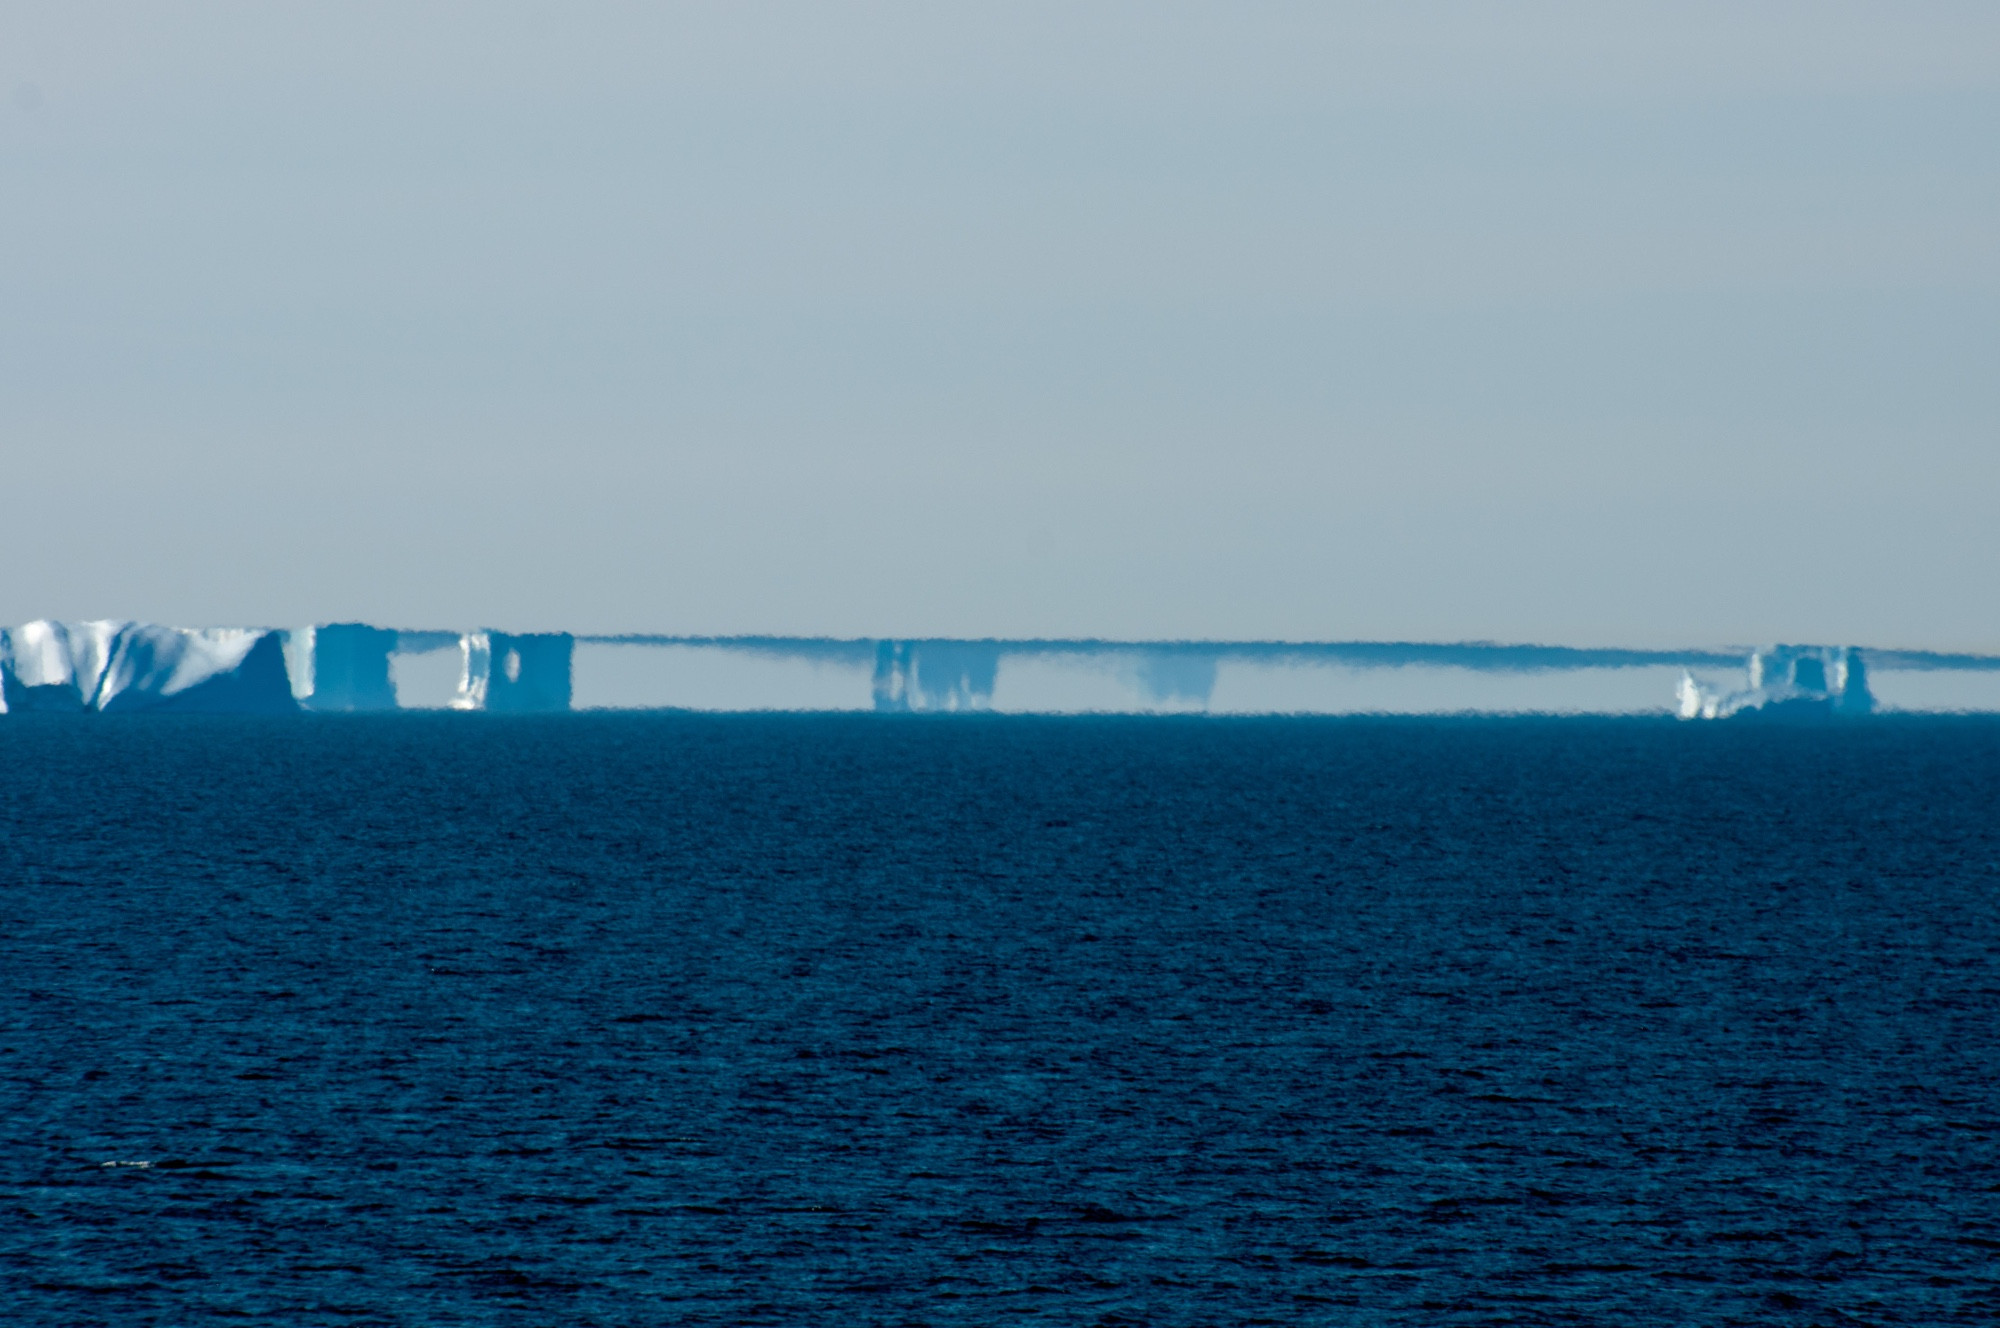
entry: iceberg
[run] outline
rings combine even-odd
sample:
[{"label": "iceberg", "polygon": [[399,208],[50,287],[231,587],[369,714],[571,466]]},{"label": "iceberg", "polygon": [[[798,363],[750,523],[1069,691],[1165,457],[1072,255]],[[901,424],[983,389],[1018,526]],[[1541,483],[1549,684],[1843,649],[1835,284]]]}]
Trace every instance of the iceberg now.
[{"label": "iceberg", "polygon": [[1748,687],[1730,692],[1705,686],[1684,669],[1677,691],[1677,713],[1681,719],[1713,719],[1746,716],[1815,718],[1824,716],[1869,714],[1875,707],[1861,650],[1852,647],[1777,645],[1751,652],[1747,666]]},{"label": "iceberg", "polygon": [[0,631],[0,713],[38,710],[80,712],[188,711],[243,713],[396,711],[400,708],[391,665],[396,655],[458,647],[463,666],[452,708],[519,713],[563,712],[571,709],[573,636],[561,633],[403,631],[357,623],[323,624],[286,631],[257,628],[181,628],[119,620],[76,622],[39,620]]},{"label": "iceberg", "polygon": [[393,711],[399,707],[390,671],[390,657],[399,644],[399,632],[357,623],[342,623],[303,628],[290,634],[288,655],[294,691],[304,708],[316,711]]},{"label": "iceberg", "polygon": [[95,708],[107,713],[135,710],[178,710],[239,713],[279,713],[297,710],[284,659],[282,633],[268,630],[223,628],[181,629],[134,625],[120,636],[99,685]]},{"label": "iceberg", "polygon": [[[0,655],[0,705],[11,711],[46,710],[72,711],[84,708],[85,698],[79,681],[67,625],[41,619],[7,631]],[[94,693],[96,678],[92,677],[89,685]]]},{"label": "iceberg", "polygon": [[0,691],[9,710],[88,710],[111,713],[147,710],[252,713],[284,712],[297,709],[286,664],[284,634],[272,630],[227,628],[185,629],[114,620],[68,623],[40,620],[6,630],[0,658]]},{"label": "iceberg", "polygon": [[571,707],[574,637],[565,633],[513,634],[485,631],[465,634],[461,639],[463,670],[459,691],[451,704],[453,709],[519,713],[567,712]]}]

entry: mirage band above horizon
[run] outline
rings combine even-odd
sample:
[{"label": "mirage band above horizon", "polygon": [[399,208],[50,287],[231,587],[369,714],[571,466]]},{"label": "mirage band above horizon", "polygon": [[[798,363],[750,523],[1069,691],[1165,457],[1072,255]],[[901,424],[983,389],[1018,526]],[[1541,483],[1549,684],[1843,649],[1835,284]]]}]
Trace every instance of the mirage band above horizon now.
[{"label": "mirage band above horizon", "polygon": [[[2000,670],[2000,656],[1815,645],[1653,650],[1478,643],[1205,641],[718,636],[399,629],[349,622],[293,628],[180,628],[126,620],[38,621],[0,630],[0,711],[98,713],[198,711],[210,713],[389,712],[416,708],[513,713],[561,713],[574,709],[577,648],[709,658],[729,669],[776,661],[834,671],[863,688],[849,707],[888,713],[978,712],[990,709],[1003,668],[1067,663],[1114,671],[1130,684],[1131,710],[1207,710],[1220,667],[1350,671],[1410,670],[1522,675],[1679,668],[1680,684],[1672,706],[1662,695],[1660,710],[1691,719],[1773,714],[1861,715],[1876,708],[1868,677],[1885,670]],[[457,686],[440,676],[438,694],[417,706],[399,688],[399,672],[420,657],[447,669],[449,654],[457,655]],[[1745,686],[1725,686],[1717,676],[1744,678]]]}]

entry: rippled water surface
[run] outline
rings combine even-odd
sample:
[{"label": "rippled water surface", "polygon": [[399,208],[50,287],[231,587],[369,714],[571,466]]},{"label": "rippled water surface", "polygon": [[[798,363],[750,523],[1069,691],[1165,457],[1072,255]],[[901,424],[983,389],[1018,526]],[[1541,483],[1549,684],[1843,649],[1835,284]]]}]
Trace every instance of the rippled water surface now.
[{"label": "rippled water surface", "polygon": [[1561,1324],[1988,1324],[2000,1316],[2000,724],[1966,719],[1800,727],[1599,720],[1227,720],[405,715],[400,717],[0,719],[0,1322],[12,1324]]}]

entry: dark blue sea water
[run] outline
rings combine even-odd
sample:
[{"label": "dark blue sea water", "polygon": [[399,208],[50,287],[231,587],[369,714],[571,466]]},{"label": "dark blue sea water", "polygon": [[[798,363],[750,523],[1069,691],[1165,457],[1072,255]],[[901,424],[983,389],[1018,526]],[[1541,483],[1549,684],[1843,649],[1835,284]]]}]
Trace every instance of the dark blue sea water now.
[{"label": "dark blue sea water", "polygon": [[1596,720],[1275,720],[409,715],[272,719],[8,717],[0,739],[0,1322],[13,1325],[164,1324],[1990,1324],[2000,1303],[2000,723],[1944,719],[1787,726]]}]

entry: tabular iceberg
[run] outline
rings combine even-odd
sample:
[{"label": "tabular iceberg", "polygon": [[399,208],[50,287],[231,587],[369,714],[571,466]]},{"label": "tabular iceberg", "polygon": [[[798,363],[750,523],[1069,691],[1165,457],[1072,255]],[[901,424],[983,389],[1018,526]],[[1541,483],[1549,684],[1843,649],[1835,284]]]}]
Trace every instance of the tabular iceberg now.
[{"label": "tabular iceberg", "polygon": [[0,695],[7,710],[184,711],[267,713],[297,710],[285,661],[283,633],[268,630],[220,628],[185,629],[114,620],[68,623],[41,620],[6,630],[0,657]]}]

